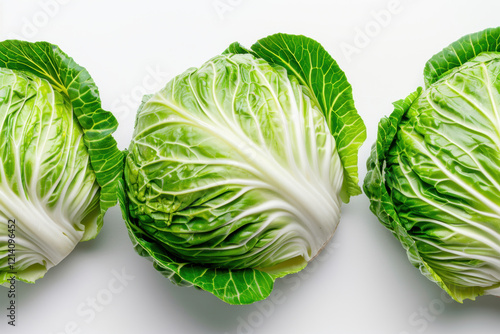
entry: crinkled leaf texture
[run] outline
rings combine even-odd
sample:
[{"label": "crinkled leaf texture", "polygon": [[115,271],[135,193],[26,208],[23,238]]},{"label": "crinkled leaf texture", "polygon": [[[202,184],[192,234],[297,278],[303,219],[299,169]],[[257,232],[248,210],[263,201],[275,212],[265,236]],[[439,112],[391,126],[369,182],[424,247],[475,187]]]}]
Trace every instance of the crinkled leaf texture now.
[{"label": "crinkled leaf texture", "polygon": [[[124,179],[119,192],[121,207],[133,242],[138,253],[153,260],[154,266],[173,282],[180,285],[192,285],[210,292],[229,304],[248,304],[265,298],[270,294],[275,279],[303,269],[331,238],[339,222],[341,201],[357,193],[357,150],[365,135],[365,128],[354,108],[349,84],[334,61],[319,44],[305,37],[277,34],[259,41],[263,45],[274,39],[285,42],[271,47],[278,53],[284,48],[298,56],[293,66],[301,66],[311,73],[306,76],[271,55],[265,56],[257,50],[250,51],[234,43],[224,54],[213,58],[198,69],[191,69],[173,79],[162,91],[145,98],[138,112],[134,134],[125,161]],[[316,95],[318,89],[325,95]]]},{"label": "crinkled leaf texture", "polygon": [[395,109],[389,118],[382,119],[379,125],[378,136],[367,164],[368,171],[363,188],[371,201],[370,208],[384,225],[394,233],[408,253],[409,259],[427,277],[438,284],[458,302],[485,294],[499,295],[500,275],[500,53],[496,52],[499,29],[491,29],[467,36],[454,43],[430,60],[425,69],[428,87],[424,90],[420,89],[405,99],[395,103]]},{"label": "crinkled leaf texture", "polygon": [[[47,270],[58,263],[72,251],[78,242],[94,238],[102,227],[104,212],[117,201],[116,189],[123,169],[123,156],[111,135],[118,125],[112,114],[102,109],[97,88],[87,71],[78,65],[56,46],[45,42],[33,43],[11,40],[0,43],[0,280],[3,284],[15,271],[17,279],[32,283],[44,275]],[[7,229],[8,219],[16,221],[14,254],[8,252],[8,240],[12,232]],[[15,264],[12,268],[8,261],[9,255],[15,255]]]}]

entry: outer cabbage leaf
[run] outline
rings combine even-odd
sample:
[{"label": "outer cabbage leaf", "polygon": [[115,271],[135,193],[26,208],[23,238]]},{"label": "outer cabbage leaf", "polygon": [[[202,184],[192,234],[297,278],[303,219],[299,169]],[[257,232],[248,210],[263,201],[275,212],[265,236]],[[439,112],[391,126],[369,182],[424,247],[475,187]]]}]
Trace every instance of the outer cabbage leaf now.
[{"label": "outer cabbage leaf", "polygon": [[126,224],[129,231],[129,235],[138,254],[153,261],[154,268],[173,283],[182,286],[195,286],[211,293],[222,300],[230,304],[249,304],[258,300],[264,299],[271,293],[276,276],[254,269],[233,270],[222,268],[212,268],[187,262],[168,254],[162,246],[155,242],[139,228],[136,225],[128,213],[128,208],[129,202],[125,192],[124,180],[120,182],[119,197],[119,201]]},{"label": "outer cabbage leaf", "polygon": [[336,141],[337,149],[341,159],[344,170],[344,179],[342,195],[343,202],[349,202],[349,197],[361,194],[361,190],[358,184],[358,150],[366,138],[366,128],[355,108],[352,96],[352,89],[345,75],[336,62],[321,44],[310,38],[299,35],[292,35],[279,33],[263,38],[253,45],[250,50],[245,48],[238,43],[233,43],[224,53],[249,53],[266,60],[270,63],[280,65],[287,69],[288,73],[296,77],[301,84],[309,88],[310,97],[316,101],[326,118],[330,130]]},{"label": "outer cabbage leaf", "polygon": [[445,75],[451,70],[462,65],[483,52],[500,52],[500,27],[496,28],[492,28],[464,36],[435,55],[426,63],[424,71],[424,78],[426,87],[428,87]]},{"label": "outer cabbage leaf", "polygon": [[381,119],[378,129],[377,140],[372,149],[371,154],[367,162],[367,174],[364,181],[364,192],[370,200],[370,209],[378,218],[385,227],[392,231],[395,236],[401,243],[407,254],[410,261],[415,267],[419,268],[420,272],[429,279],[437,283],[451,295],[450,291],[447,287],[420,255],[415,243],[408,231],[402,225],[395,206],[391,197],[391,190],[385,185],[385,172],[386,164],[385,160],[389,150],[395,138],[401,120],[412,104],[420,95],[422,91],[420,87],[417,91],[411,94],[403,100],[398,101],[394,103],[394,110],[390,116]]},{"label": "outer cabbage leaf", "polygon": [[336,144],[322,110],[310,90],[280,65],[271,64],[250,54],[237,55],[230,53],[214,58],[199,69],[192,69],[175,78],[161,91],[145,99],[138,112],[133,140],[126,158],[123,188],[120,198],[123,214],[138,253],[153,260],[155,267],[177,284],[197,286],[232,304],[245,304],[266,298],[272,290],[274,279],[300,270],[319,252],[333,234],[340,218],[340,199],[344,174]]},{"label": "outer cabbage leaf", "polygon": [[111,135],[118,125],[112,114],[101,109],[98,91],[88,72],[77,64],[57,47],[45,42],[31,43],[19,41],[0,42],[0,125],[2,129],[0,137],[0,220],[0,282],[4,283],[13,271],[7,261],[8,238],[7,223],[9,219],[16,219],[15,242],[15,270],[18,279],[31,283],[43,276],[48,269],[61,261],[80,241],[94,238],[102,227],[103,216],[107,209],[116,203],[116,187],[123,168],[123,157]]},{"label": "outer cabbage leaf", "polygon": [[427,277],[436,282],[458,302],[488,293],[497,294],[496,290],[500,284],[500,160],[500,115],[498,109],[500,105],[500,55],[496,53],[482,53],[461,66],[450,70],[422,92],[418,91],[404,101],[396,103],[396,108],[390,118],[381,121],[376,145],[368,162],[368,171],[364,187],[371,201],[371,209],[385,226],[395,234],[406,249],[411,262]]}]

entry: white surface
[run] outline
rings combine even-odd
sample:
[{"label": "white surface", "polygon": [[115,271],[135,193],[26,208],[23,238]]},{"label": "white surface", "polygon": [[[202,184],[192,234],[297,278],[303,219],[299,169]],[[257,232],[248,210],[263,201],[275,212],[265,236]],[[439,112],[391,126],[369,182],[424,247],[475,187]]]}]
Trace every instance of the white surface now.
[{"label": "white surface", "polygon": [[[410,265],[400,244],[369,211],[367,198],[362,194],[343,207],[343,217],[328,254],[324,255],[303,273],[278,280],[271,298],[264,302],[246,306],[229,306],[205,292],[174,286],[133,250],[117,206],[105,216],[105,226],[97,239],[78,245],[72,254],[34,285],[18,284],[18,327],[6,326],[6,289],[0,289],[0,333],[125,333],[260,333],[394,333],[398,334],[500,333],[500,300],[494,297],[481,297],[475,302],[449,303],[437,286],[427,280]],[[104,108],[118,113],[120,125],[116,135],[120,149],[127,146],[132,134],[134,115],[143,93],[155,91],[175,75],[192,66],[198,66],[223,50],[234,40],[249,46],[260,38],[276,32],[303,34],[316,39],[330,52],[345,72],[352,86],[356,105],[367,126],[368,138],[360,152],[360,177],[364,178],[366,160],[375,137],[378,120],[392,111],[391,103],[407,95],[423,83],[422,72],[426,60],[441,49],[465,34],[499,25],[500,1],[422,1],[401,0],[398,12],[385,19],[383,28],[377,21],[375,13],[388,8],[391,1],[308,1],[234,0],[180,1],[98,1],[38,0],[38,1],[0,1],[0,39],[16,37],[33,41],[46,40],[58,45],[91,73],[99,88]],[[134,279],[120,283],[113,276],[123,270]],[[99,310],[93,318],[87,303],[97,297]],[[361,46],[358,31],[369,29],[372,36]],[[348,44],[359,49],[351,58],[343,50]],[[226,11],[220,15],[214,6],[225,4]]]}]

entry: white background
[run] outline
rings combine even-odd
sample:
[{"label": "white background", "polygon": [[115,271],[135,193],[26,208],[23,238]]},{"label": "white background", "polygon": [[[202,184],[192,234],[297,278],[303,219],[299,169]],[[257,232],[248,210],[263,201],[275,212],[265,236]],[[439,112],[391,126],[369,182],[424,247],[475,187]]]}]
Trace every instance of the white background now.
[{"label": "white background", "polygon": [[[258,39],[277,32],[303,34],[319,41],[335,58],[351,82],[357,108],[367,126],[368,138],[360,152],[360,177],[364,178],[366,160],[375,137],[378,120],[392,111],[391,103],[407,95],[423,82],[422,73],[425,62],[435,53],[465,34],[500,25],[500,5],[499,1],[434,1],[400,0],[396,10],[389,12],[390,0],[338,1],[208,0],[204,1],[98,1],[41,0],[37,1],[0,1],[0,39],[12,38],[49,41],[59,46],[90,72],[99,87],[104,108],[117,113],[120,123],[116,136],[120,148],[127,147],[133,128],[134,115],[143,93],[156,91],[175,75],[193,66],[197,66],[222,51],[234,40],[249,46]],[[277,280],[273,294],[267,301],[247,306],[229,306],[206,292],[174,286],[133,250],[117,206],[107,213],[103,230],[95,240],[78,245],[72,254],[34,285],[18,283],[18,319],[15,329],[6,325],[7,289],[0,289],[0,333],[125,333],[279,333],[427,333],[500,333],[500,299],[488,296],[461,304],[450,302],[437,286],[426,279],[410,265],[400,244],[369,211],[367,198],[362,194],[343,207],[342,221],[328,253],[302,274]],[[117,272],[126,272],[124,284],[113,278]],[[93,299],[97,300],[96,311],[88,304]]]}]

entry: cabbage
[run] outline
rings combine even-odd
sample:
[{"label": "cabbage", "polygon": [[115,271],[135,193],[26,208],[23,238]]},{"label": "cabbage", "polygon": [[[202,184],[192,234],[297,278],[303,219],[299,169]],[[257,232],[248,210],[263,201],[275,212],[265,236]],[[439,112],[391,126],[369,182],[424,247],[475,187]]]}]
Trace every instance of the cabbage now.
[{"label": "cabbage", "polygon": [[111,114],[101,109],[97,88],[86,70],[79,66],[56,46],[43,42],[31,43],[19,41],[4,41],[0,46],[0,283],[5,283],[15,273],[16,278],[26,282],[33,283],[67,256],[80,241],[92,239],[97,235],[103,224],[103,216],[107,209],[116,203],[116,186],[123,169],[122,155],[110,134],[117,128],[117,122]]},{"label": "cabbage", "polygon": [[341,70],[328,53],[316,42],[306,37],[278,34],[261,40],[249,50],[236,43],[198,68],[193,68],[176,77],[157,93],[145,97],[138,111],[132,141],[126,154],[124,176],[119,193],[122,210],[133,242],[138,253],[153,260],[155,268],[178,285],[192,285],[210,292],[227,303],[246,304],[263,299],[270,294],[275,279],[302,269],[314,258],[331,238],[339,222],[341,201],[348,202],[350,196],[360,194],[357,173],[357,151],[365,137],[364,124],[354,108],[350,86]]},{"label": "cabbage", "polygon": [[462,38],[431,58],[426,65],[424,73],[426,86],[394,104],[395,108],[390,116],[380,121],[377,140],[367,164],[368,171],[363,188],[371,201],[371,209],[383,224],[394,233],[405,249],[411,262],[428,278],[436,283],[458,302],[485,294],[500,295],[500,189],[500,27],[472,34]]}]

